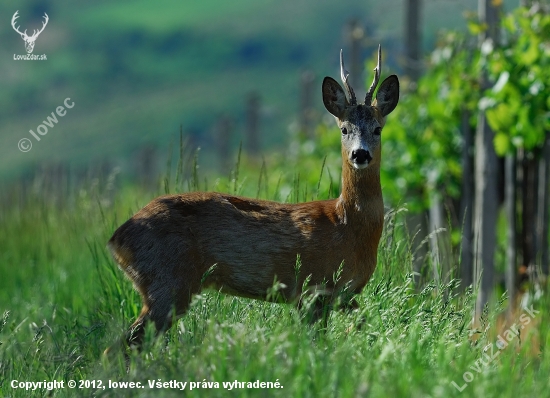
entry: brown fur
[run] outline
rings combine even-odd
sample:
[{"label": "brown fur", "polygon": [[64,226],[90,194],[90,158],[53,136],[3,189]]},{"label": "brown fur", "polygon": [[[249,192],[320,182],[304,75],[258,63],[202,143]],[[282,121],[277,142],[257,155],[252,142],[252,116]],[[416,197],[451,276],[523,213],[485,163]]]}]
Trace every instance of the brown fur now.
[{"label": "brown fur", "polygon": [[[227,194],[197,192],[156,198],[116,230],[108,244],[115,260],[133,282],[143,299],[143,310],[123,340],[126,346],[141,344],[146,322],[153,321],[158,332],[169,329],[173,317],[183,315],[187,310],[193,295],[199,293],[203,287],[209,287],[231,294],[249,298],[268,299],[268,293],[275,281],[282,283],[281,297],[285,302],[299,301],[305,279],[310,278],[308,286],[314,290],[323,287],[323,293],[330,303],[345,286],[351,293],[359,293],[371,277],[376,267],[378,245],[382,231],[384,211],[379,175],[381,156],[378,134],[372,132],[384,125],[384,118],[397,104],[399,90],[384,81],[379,92],[391,87],[393,106],[386,114],[371,106],[349,106],[339,84],[327,77],[323,85],[325,104],[331,113],[339,112],[338,125],[347,125],[351,133],[342,138],[342,192],[338,199],[295,204],[287,204],[232,196]],[[350,157],[351,147],[362,138],[371,155],[366,167],[358,169]],[[342,263],[343,267],[339,280],[333,278]],[[297,255],[301,261],[300,270],[296,269]],[[348,305],[355,309],[356,302]],[[392,77],[391,85],[398,80]]]}]

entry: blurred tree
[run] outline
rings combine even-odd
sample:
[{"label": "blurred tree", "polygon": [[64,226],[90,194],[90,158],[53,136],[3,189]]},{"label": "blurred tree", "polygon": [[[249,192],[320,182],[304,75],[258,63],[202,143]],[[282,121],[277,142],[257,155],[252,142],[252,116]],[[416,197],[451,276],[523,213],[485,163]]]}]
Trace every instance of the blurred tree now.
[{"label": "blurred tree", "polygon": [[252,92],[248,94],[246,101],[246,149],[249,155],[254,157],[258,155],[260,148],[259,142],[260,116],[260,95],[256,92]]},{"label": "blurred tree", "polygon": [[158,167],[159,163],[159,155],[156,146],[152,144],[145,144],[138,149],[134,156],[135,170],[140,185],[147,190],[152,191],[157,188],[157,181],[159,173]]},{"label": "blurred tree", "polygon": [[365,39],[365,32],[358,19],[353,19],[348,22],[346,40],[350,49],[350,64],[349,75],[351,86],[357,89],[365,87],[362,80],[363,72],[362,55],[363,43]]},{"label": "blurred tree", "polygon": [[[474,257],[473,212],[475,200],[475,183],[473,178],[467,178],[463,177],[461,185],[461,195],[459,215],[459,220],[462,233],[461,239],[460,264],[460,276],[462,281],[461,288],[464,289],[473,284],[473,261]],[[463,176],[474,176],[474,131],[470,122],[472,112],[465,103],[461,110],[460,128],[462,139],[461,163]]]},{"label": "blurred tree", "polygon": [[234,127],[234,122],[230,116],[226,115],[221,115],[218,119],[215,125],[215,135],[219,169],[222,173],[226,173],[231,167],[231,149],[230,145]]},{"label": "blurred tree", "polygon": [[537,212],[536,238],[537,249],[536,253],[540,255],[541,272],[546,278],[549,274],[550,264],[550,250],[548,242],[549,228],[549,217],[550,195],[549,191],[550,181],[550,128],[545,131],[545,139],[540,157],[539,170],[538,201]]},{"label": "blurred tree", "polygon": [[315,78],[314,73],[310,70],[306,70],[301,74],[300,85],[301,90],[300,95],[300,108],[299,112],[300,118],[300,132],[304,133],[308,138],[313,139],[314,137],[314,129],[315,111],[313,98]]},{"label": "blurred tree", "polygon": [[422,53],[421,46],[422,42],[421,31],[421,14],[422,0],[406,0],[405,11],[405,44],[405,74],[410,77],[413,82],[416,82],[421,75],[422,71],[421,65]]},{"label": "blurred tree", "polygon": [[[487,121],[484,111],[479,112],[475,143],[476,151],[474,161],[475,182],[474,237],[474,282],[480,286],[476,306],[476,320],[480,317],[485,305],[491,297],[495,282],[494,275],[495,266],[494,257],[496,245],[496,228],[498,205],[497,185],[499,169],[498,161],[493,143],[494,134]],[[501,0],[478,0],[478,10],[480,23],[487,27],[480,32],[479,38],[483,64],[487,62],[487,58],[498,41],[499,17]],[[486,65],[483,65],[481,74],[481,91],[489,88],[491,84],[487,74]]]},{"label": "blurred tree", "polygon": [[[429,233],[438,230],[442,227],[443,219],[442,203],[438,194],[433,199],[429,214],[425,210],[414,212],[409,212],[406,221],[409,233],[412,238],[411,243],[414,254],[413,264],[415,276],[415,286],[420,289],[422,285],[420,281],[427,278],[426,272],[427,270],[424,266],[428,252],[425,240]],[[406,0],[405,7],[404,39],[405,57],[405,74],[409,80],[409,85],[404,88],[416,92],[418,80],[421,76],[421,60],[422,56],[421,45],[421,24],[420,20],[421,10],[421,0]],[[441,237],[437,233],[431,234],[430,243],[433,255],[432,262],[434,264],[438,257],[438,241],[441,242]],[[439,277],[436,268],[432,276],[438,281]]]}]

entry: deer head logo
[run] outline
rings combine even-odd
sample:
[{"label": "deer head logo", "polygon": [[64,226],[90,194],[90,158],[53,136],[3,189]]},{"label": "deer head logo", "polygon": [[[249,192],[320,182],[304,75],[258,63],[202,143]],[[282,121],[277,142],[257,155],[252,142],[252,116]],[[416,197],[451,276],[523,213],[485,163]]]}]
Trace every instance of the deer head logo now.
[{"label": "deer head logo", "polygon": [[13,17],[11,23],[14,30],[21,35],[22,38],[25,42],[25,47],[28,54],[31,54],[33,51],[36,39],[44,29],[48,23],[49,19],[48,15],[44,12],[44,18],[45,20],[41,29],[37,31],[38,30],[33,30],[32,36],[29,36],[26,34],[27,30],[22,33],[16,25],[16,20],[19,16],[17,10]]}]

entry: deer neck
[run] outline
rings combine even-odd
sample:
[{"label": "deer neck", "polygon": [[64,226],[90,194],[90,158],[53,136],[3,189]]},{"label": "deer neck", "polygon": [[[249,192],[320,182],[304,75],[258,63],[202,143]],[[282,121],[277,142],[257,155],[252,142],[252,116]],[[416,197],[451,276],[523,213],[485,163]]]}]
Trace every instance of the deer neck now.
[{"label": "deer neck", "polygon": [[348,162],[344,160],[342,170],[342,187],[341,194],[337,202],[337,210],[342,222],[348,224],[367,225],[371,223],[365,223],[365,218],[377,224],[383,221],[383,201],[380,180],[380,168],[378,160],[365,169],[359,170],[354,169]]}]

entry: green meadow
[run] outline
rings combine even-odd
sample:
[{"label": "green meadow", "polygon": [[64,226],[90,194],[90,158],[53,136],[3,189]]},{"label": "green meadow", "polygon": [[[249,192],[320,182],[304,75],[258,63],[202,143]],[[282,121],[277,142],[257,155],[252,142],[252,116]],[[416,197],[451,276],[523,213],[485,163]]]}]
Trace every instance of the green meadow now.
[{"label": "green meadow", "polygon": [[[499,297],[483,314],[480,324],[472,326],[475,291],[453,279],[437,287],[433,282],[419,288],[413,284],[412,263],[414,255],[404,227],[406,208],[387,209],[384,234],[379,247],[377,271],[358,298],[360,310],[350,314],[333,311],[326,328],[304,323],[294,306],[232,297],[208,290],[195,298],[191,310],[162,337],[155,340],[153,330],[148,330],[143,352],[131,354],[128,367],[122,355],[109,362],[102,358],[102,351],[118,339],[140,311],[141,299],[107,253],[106,243],[114,229],[158,193],[208,189],[281,200],[271,180],[292,186],[286,201],[333,197],[339,186],[319,162],[316,182],[299,181],[296,173],[249,165],[227,177],[209,180],[202,177],[195,162],[186,179],[180,169],[165,176],[159,192],[151,193],[130,184],[120,183],[114,175],[55,192],[42,190],[38,181],[33,188],[15,187],[3,196],[0,211],[0,297],[2,316],[0,323],[0,395],[8,397],[49,396],[175,396],[185,382],[184,396],[377,397],[429,397],[470,396],[498,397],[545,396],[549,386],[550,362],[544,348],[550,339],[548,295],[528,301],[528,312],[518,308],[505,325],[506,296]],[[64,382],[63,388],[26,390],[21,382],[55,381]],[[75,389],[67,386],[71,380],[77,383]],[[280,387],[259,389],[261,384]],[[131,382],[143,387],[129,388]]]}]

